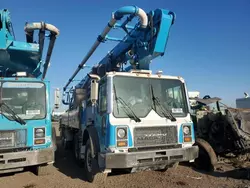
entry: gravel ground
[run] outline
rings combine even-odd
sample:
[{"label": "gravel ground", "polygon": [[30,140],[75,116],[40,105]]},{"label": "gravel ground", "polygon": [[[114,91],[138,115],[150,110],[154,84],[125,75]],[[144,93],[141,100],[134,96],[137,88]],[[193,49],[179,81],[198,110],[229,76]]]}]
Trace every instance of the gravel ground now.
[{"label": "gravel ground", "polygon": [[250,188],[250,182],[247,177],[247,170],[236,171],[207,173],[198,171],[185,164],[181,164],[177,169],[171,169],[166,172],[160,172],[152,171],[140,172],[132,174],[128,174],[112,175],[108,176],[107,181],[105,185],[95,185],[84,181],[84,176],[83,169],[78,167],[74,162],[72,154],[69,152],[64,152],[59,146],[56,156],[56,163],[51,168],[51,175],[39,177],[28,171],[12,174],[8,174],[0,176],[0,188],[80,188],[108,187],[112,188],[117,187],[123,188],[128,187],[155,188],[153,187],[166,188],[168,187],[173,188],[194,188],[198,187],[205,188]]}]

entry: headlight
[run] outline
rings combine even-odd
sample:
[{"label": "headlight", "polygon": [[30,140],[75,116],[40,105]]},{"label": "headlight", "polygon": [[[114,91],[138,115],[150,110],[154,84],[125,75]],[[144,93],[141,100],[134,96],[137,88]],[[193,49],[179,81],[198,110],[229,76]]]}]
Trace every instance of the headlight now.
[{"label": "headlight", "polygon": [[189,126],[184,126],[183,129],[183,133],[186,135],[190,135],[190,131],[191,133],[190,128]]},{"label": "headlight", "polygon": [[127,131],[128,131],[127,127],[117,127],[116,132],[117,141],[116,146],[119,147],[127,147],[128,145],[128,140]]},{"label": "headlight", "polygon": [[126,128],[118,128],[117,131],[117,135],[118,139],[122,139],[126,138],[127,133],[125,129]]},{"label": "headlight", "polygon": [[34,133],[35,138],[44,138],[45,136],[45,128],[35,128],[35,135]]}]

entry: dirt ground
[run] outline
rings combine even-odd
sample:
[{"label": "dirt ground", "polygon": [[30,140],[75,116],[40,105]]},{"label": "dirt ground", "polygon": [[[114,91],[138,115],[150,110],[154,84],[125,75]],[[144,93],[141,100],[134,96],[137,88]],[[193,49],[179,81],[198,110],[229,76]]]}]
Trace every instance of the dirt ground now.
[{"label": "dirt ground", "polygon": [[138,187],[145,188],[149,187],[166,188],[194,188],[198,187],[203,188],[250,188],[250,180],[248,176],[250,176],[250,172],[248,173],[247,169],[242,169],[238,171],[219,172],[207,173],[198,171],[186,164],[179,165],[177,169],[170,169],[169,171],[165,172],[148,171],[131,174],[126,174],[112,175],[108,176],[107,181],[105,185],[97,185],[91,184],[85,181],[83,169],[76,165],[70,152],[65,152],[59,147],[56,156],[56,163],[51,168],[51,175],[47,176],[39,177],[28,171],[12,174],[0,175],[0,188],[85,188],[104,187],[113,188]]}]

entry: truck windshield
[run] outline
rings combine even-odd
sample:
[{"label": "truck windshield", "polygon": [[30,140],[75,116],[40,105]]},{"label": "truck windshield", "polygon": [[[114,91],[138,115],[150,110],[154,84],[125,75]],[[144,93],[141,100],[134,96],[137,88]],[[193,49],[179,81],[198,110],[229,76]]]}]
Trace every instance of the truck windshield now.
[{"label": "truck windshield", "polygon": [[[116,90],[116,94],[125,101],[139,118],[143,118],[147,116],[149,112],[153,109],[159,116],[168,118],[169,119],[175,119],[172,117],[181,117],[186,116],[188,111],[187,102],[185,95],[185,91],[184,84],[179,80],[171,79],[149,78],[132,77],[120,76],[114,76],[113,80]],[[126,112],[122,109],[124,108],[113,96],[113,115],[118,118],[122,118],[127,117]],[[154,98],[157,98],[158,104],[160,103],[160,105],[155,105]]]},{"label": "truck windshield", "polygon": [[[1,85],[1,101],[7,105],[21,118],[25,120],[32,119],[41,119],[45,118],[46,110],[46,92],[45,85],[42,83],[30,82],[3,82]],[[1,110],[1,113],[8,118],[8,115],[5,111]],[[12,119],[9,118],[11,121]]]}]

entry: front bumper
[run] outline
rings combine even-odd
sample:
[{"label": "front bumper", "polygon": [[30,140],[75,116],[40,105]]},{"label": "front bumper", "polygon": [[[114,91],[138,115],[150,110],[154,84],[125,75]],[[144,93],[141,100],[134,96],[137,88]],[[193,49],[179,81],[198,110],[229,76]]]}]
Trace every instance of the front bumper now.
[{"label": "front bumper", "polygon": [[12,172],[10,171],[15,171],[15,168],[21,168],[29,166],[37,165],[39,164],[54,163],[54,148],[52,147],[50,148],[42,149],[38,150],[26,151],[17,152],[7,153],[0,153],[0,173],[4,173],[5,171]]},{"label": "front bumper", "polygon": [[149,166],[147,167],[154,166],[163,165],[167,166],[172,164],[176,162],[186,161],[190,161],[196,159],[198,156],[198,146],[192,146],[192,147],[173,149],[164,150],[152,151],[134,152],[124,153],[112,153],[100,154],[99,159],[99,160],[103,160],[105,168],[108,169],[121,168],[125,168],[142,167]]}]

